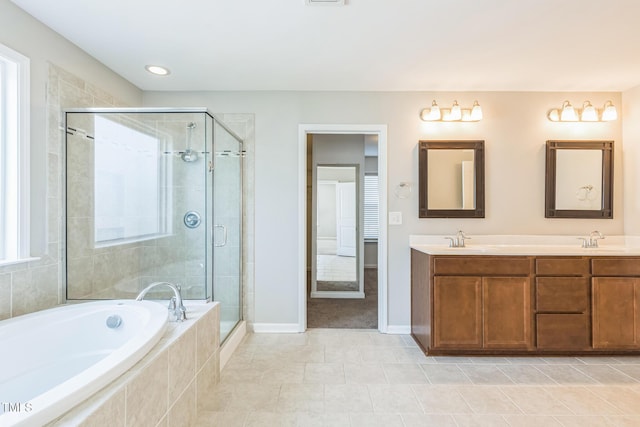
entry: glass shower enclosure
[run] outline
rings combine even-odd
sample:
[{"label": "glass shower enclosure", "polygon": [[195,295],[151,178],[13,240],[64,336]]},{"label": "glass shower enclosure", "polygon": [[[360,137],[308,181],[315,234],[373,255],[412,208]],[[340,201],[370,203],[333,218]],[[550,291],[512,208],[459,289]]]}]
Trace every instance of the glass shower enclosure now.
[{"label": "glass shower enclosure", "polygon": [[[179,285],[184,299],[221,302],[221,340],[225,338],[242,317],[242,140],[221,121],[204,109],[73,109],[65,111],[66,127],[65,165],[66,300],[125,299],[135,298],[142,289],[152,282],[169,282]],[[159,287],[147,299],[169,299],[171,295]]]}]

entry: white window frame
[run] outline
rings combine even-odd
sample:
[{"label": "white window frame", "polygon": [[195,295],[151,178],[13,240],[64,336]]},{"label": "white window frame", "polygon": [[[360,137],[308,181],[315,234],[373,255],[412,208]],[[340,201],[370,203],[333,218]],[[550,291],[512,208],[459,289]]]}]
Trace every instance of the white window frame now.
[{"label": "white window frame", "polygon": [[0,44],[0,110],[0,175],[0,237],[0,265],[15,263],[30,259],[29,247],[30,239],[30,139],[30,59],[6,46]]},{"label": "white window frame", "polygon": [[[363,211],[364,221],[364,240],[368,242],[377,242],[379,235],[380,224],[379,211],[379,178],[377,173],[365,173],[365,181],[363,185],[364,189],[364,207]],[[372,190],[367,188],[367,178],[370,178],[375,176],[376,186],[374,190]],[[367,202],[368,197],[375,197],[375,206],[371,207]],[[371,227],[375,227],[375,236],[372,236],[368,231]]]}]

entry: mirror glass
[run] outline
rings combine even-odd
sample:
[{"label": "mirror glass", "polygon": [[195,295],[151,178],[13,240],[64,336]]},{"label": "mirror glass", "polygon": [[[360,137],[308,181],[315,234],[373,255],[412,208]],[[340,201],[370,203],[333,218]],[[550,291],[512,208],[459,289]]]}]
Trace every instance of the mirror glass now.
[{"label": "mirror glass", "polygon": [[316,216],[316,261],[315,278],[316,290],[322,292],[333,292],[337,291],[354,292],[360,291],[357,276],[358,236],[357,232],[358,216],[357,166],[318,166],[316,176],[317,191]]},{"label": "mirror glass", "polygon": [[546,154],[546,203],[545,216],[549,218],[557,217],[566,218],[612,218],[613,155],[613,141],[547,141]]},{"label": "mirror glass", "polygon": [[428,181],[440,183],[428,192],[428,206],[432,209],[475,209],[475,203],[474,150],[468,149],[442,149],[432,151],[428,157]]},{"label": "mirror glass", "polygon": [[484,217],[484,168],[483,141],[420,141],[419,152],[419,202],[420,206],[419,213],[421,218],[472,217],[480,218]]}]

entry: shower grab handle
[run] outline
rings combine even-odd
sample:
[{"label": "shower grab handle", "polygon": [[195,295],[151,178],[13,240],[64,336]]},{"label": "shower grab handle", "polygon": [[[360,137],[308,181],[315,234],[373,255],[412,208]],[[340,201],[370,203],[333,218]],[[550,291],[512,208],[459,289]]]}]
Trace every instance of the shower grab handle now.
[{"label": "shower grab handle", "polygon": [[226,246],[227,242],[227,227],[223,225],[214,225],[214,229],[217,228],[221,228],[223,232],[223,242],[221,243],[216,243],[214,239],[214,247],[221,247]]}]

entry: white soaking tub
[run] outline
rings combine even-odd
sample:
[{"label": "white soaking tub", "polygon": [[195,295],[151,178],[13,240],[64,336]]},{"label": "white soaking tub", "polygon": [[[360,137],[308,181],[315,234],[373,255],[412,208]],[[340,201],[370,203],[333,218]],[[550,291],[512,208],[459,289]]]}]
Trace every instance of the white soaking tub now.
[{"label": "white soaking tub", "polygon": [[149,301],[109,300],[62,306],[14,318],[0,322],[0,426],[34,426],[48,423],[83,401],[133,366],[139,360],[158,342],[164,332],[167,321],[168,308],[158,303]]}]

